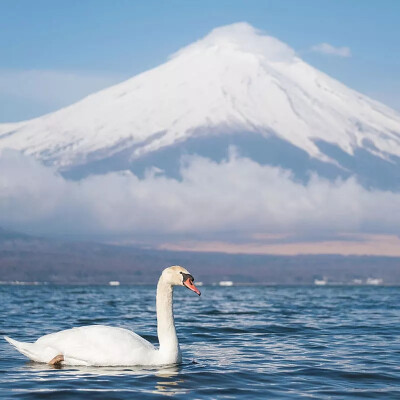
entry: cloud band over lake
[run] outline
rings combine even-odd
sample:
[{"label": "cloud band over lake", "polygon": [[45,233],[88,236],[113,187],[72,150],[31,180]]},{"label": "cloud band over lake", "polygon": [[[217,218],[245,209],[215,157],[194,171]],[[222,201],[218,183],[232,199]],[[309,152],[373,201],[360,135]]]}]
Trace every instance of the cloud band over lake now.
[{"label": "cloud band over lake", "polygon": [[[296,181],[289,171],[274,167],[261,165],[232,151],[226,159],[219,163],[203,157],[195,156],[184,157],[181,161],[181,180],[170,178],[155,170],[149,170],[144,178],[140,179],[129,171],[88,177],[80,181],[70,181],[65,179],[54,170],[31,158],[11,150],[3,150],[0,154],[0,225],[18,230],[44,235],[66,235],[92,237],[104,236],[110,239],[132,238],[142,243],[150,234],[154,245],[177,242],[184,237],[189,240],[204,241],[215,240],[240,243],[241,253],[246,242],[251,253],[252,243],[259,243],[262,235],[295,236],[299,242],[311,241],[318,247],[318,237],[340,238],[343,243],[342,235],[400,235],[400,194],[388,191],[366,190],[353,178],[331,182],[315,175],[305,184]],[[352,243],[352,237],[348,236],[344,241]]]}]

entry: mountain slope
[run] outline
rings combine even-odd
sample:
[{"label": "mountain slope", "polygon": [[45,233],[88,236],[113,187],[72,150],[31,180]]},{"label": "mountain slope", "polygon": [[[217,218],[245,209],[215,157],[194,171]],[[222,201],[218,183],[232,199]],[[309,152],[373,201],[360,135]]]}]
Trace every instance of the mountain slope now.
[{"label": "mountain slope", "polygon": [[[376,178],[377,183],[389,178],[389,188],[398,181],[399,174],[391,175],[393,168],[398,172],[400,165],[400,115],[389,108],[347,87],[304,62],[288,46],[274,38],[261,34],[248,24],[240,23],[213,30],[208,36],[182,49],[162,65],[119,84],[89,96],[77,103],[53,113],[22,123],[0,125],[0,147],[18,149],[56,167],[67,174],[77,168],[105,160],[114,162],[114,168],[105,162],[100,169],[103,174],[109,169],[123,169],[139,160],[149,160],[150,155],[174,148],[189,141],[223,137],[227,138],[227,145],[234,142],[232,136],[256,134],[263,139],[266,150],[273,137],[287,145],[280,150],[283,161],[288,148],[295,148],[307,159],[330,164],[338,176],[355,173],[368,176],[367,167],[372,161],[379,173]],[[286,167],[284,161],[277,164]]]}]

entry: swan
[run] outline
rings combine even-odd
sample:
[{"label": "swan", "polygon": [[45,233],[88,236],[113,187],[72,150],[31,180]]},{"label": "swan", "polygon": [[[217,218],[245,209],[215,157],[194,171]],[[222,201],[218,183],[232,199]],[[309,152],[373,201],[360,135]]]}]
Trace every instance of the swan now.
[{"label": "swan", "polygon": [[67,365],[100,366],[154,366],[181,363],[181,353],[175,328],[173,312],[173,286],[184,286],[200,296],[200,292],[194,284],[194,278],[186,269],[180,266],[172,266],[163,270],[158,282],[156,298],[157,328],[159,343],[158,350],[149,342],[132,331],[126,329],[101,325],[96,325],[77,327],[42,336],[33,343],[19,342],[6,336],[3,337],[21,353],[36,362],[47,363],[54,366]]}]

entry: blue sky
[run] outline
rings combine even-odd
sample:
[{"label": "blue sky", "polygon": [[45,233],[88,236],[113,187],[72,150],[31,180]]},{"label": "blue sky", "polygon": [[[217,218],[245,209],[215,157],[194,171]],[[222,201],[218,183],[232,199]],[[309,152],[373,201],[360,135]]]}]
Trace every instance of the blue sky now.
[{"label": "blue sky", "polygon": [[[41,115],[73,102],[92,92],[120,81],[164,62],[171,53],[206,34],[215,27],[241,21],[246,21],[285,42],[295,49],[303,59],[349,86],[400,110],[400,27],[398,23],[400,12],[400,1],[394,0],[373,1],[271,0],[170,1],[98,0],[1,0],[0,5],[0,122],[17,121]],[[348,57],[309,50],[322,43],[328,43],[334,49],[346,47]]]}]

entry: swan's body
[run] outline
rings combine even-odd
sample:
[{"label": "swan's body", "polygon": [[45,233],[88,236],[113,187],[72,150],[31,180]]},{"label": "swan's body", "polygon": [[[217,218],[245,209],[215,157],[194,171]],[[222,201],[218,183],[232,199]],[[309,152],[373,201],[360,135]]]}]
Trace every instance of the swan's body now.
[{"label": "swan's body", "polygon": [[132,331],[115,327],[96,325],[74,328],[42,336],[34,343],[19,342],[7,337],[4,338],[23,354],[32,360],[38,362],[50,363],[56,356],[66,365],[119,366],[146,365],[163,365],[181,362],[181,354],[176,333],[173,314],[173,285],[183,285],[199,294],[198,290],[193,284],[193,277],[182,267],[174,266],[164,270],[158,282],[156,303],[157,307],[157,328],[160,346],[157,350],[152,344]]},{"label": "swan's body", "polygon": [[[126,329],[114,327],[98,325],[93,325],[69,329],[46,335],[41,337],[34,343],[30,343],[18,342],[7,337],[6,340],[13,345],[23,354],[33,361],[48,363],[55,357],[61,354],[64,359],[63,364],[68,365],[114,366],[145,365],[153,365],[157,360],[157,353],[159,352],[152,344],[133,332]],[[178,362],[178,360],[174,360],[170,363]]]}]

